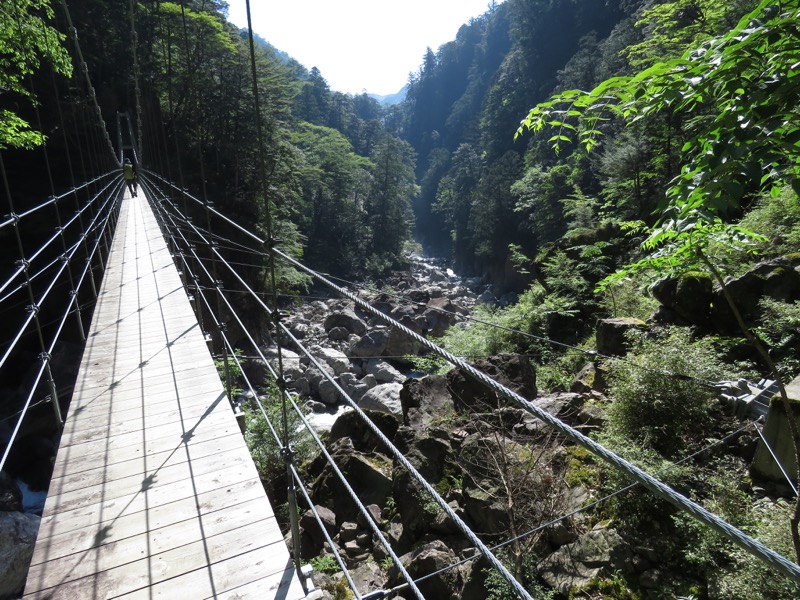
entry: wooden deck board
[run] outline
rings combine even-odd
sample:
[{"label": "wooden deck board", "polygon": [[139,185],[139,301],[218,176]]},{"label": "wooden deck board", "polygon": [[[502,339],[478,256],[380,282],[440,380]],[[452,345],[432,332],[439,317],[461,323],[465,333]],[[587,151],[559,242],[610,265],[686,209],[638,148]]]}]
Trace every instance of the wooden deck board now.
[{"label": "wooden deck board", "polygon": [[282,536],[241,435],[201,331],[146,199],[126,196],[66,422],[25,591],[25,598],[105,599],[116,598],[302,598],[304,594],[295,575]]}]

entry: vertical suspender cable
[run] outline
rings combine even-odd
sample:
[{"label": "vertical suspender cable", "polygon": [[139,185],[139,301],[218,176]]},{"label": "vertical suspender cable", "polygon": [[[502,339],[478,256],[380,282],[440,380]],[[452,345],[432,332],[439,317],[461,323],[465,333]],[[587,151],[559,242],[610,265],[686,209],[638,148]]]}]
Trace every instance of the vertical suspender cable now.
[{"label": "vertical suspender cable", "polygon": [[141,91],[139,83],[140,72],[138,58],[138,35],[135,24],[135,0],[129,0],[129,7],[131,31],[131,48],[133,59],[134,91],[136,116],[136,142],[134,145],[138,152],[138,163],[143,164],[143,133],[141,103]]},{"label": "vertical suspender cable", "polygon": [[33,311],[33,318],[41,349],[40,358],[44,365],[49,386],[54,413],[59,427],[63,426],[63,419],[61,413],[57,391],[50,366],[50,353],[47,352],[38,315],[38,310],[28,272],[28,263],[26,259],[21,234],[19,230],[19,218],[16,214],[4,164],[1,152],[0,154],[0,173],[8,200],[11,216],[14,220],[13,226],[20,256],[21,264],[24,271],[26,286],[30,302],[29,310]]},{"label": "vertical suspender cable", "polygon": [[79,43],[77,31],[72,21],[71,16],[66,0],[61,0],[61,4],[65,14],[69,31],[75,47],[80,63],[80,68],[84,75],[85,80],[88,87],[88,92],[92,102],[99,121],[101,125],[107,147],[114,162],[118,168],[121,168],[121,161],[117,160],[111,140],[102,115],[102,111],[97,101],[96,93],[90,78],[87,64],[84,59]]},{"label": "vertical suspender cable", "polygon": [[[297,498],[294,478],[292,472],[292,451],[289,444],[288,411],[285,395],[286,383],[284,376],[282,350],[280,340],[280,312],[278,308],[277,282],[275,271],[275,256],[269,252],[268,264],[273,310],[275,339],[277,350],[278,375],[277,383],[282,399],[282,410],[284,445],[284,456],[287,468],[287,486],[292,543],[295,568],[304,590],[307,586],[301,572],[299,524]],[[259,96],[250,0],[245,0],[247,17],[251,73],[253,89],[259,162],[259,173],[265,208],[268,245],[273,248],[275,243],[266,172],[265,141],[262,123]]]}]

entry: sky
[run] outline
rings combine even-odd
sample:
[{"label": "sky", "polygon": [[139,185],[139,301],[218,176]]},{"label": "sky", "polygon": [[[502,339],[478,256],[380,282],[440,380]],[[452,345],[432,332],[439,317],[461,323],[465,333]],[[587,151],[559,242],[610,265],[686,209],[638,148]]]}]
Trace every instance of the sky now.
[{"label": "sky", "polygon": [[[443,44],[454,39],[460,26],[488,11],[490,0],[250,0],[254,31],[278,49],[287,53],[309,69],[316,65],[332,90],[353,94],[368,93],[387,95],[399,92],[407,82],[409,73],[418,71],[428,46],[435,51]],[[245,0],[229,0],[229,21],[240,27],[247,27]]]}]

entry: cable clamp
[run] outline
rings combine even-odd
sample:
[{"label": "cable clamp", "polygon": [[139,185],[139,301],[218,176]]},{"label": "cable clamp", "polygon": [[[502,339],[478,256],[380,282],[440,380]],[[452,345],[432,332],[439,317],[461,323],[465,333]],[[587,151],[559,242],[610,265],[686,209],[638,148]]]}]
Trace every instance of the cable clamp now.
[{"label": "cable clamp", "polygon": [[41,352],[38,357],[44,362],[49,363],[51,359],[51,357],[50,353],[46,352]]},{"label": "cable clamp", "polygon": [[67,255],[68,254],[63,254],[59,256],[59,260],[63,263],[67,263],[71,260],[70,259]]},{"label": "cable clamp", "polygon": [[278,245],[284,242],[282,241],[285,241],[280,238],[275,237],[271,237],[264,242],[264,245],[268,246],[270,248],[274,248]]},{"label": "cable clamp", "polygon": [[287,382],[285,378],[282,376],[278,376],[275,380],[276,385],[281,393],[285,392],[287,388]]},{"label": "cable clamp", "polygon": [[15,265],[23,267],[23,270],[27,271],[30,265],[30,262],[26,259],[20,259],[16,261],[15,260]]},{"label": "cable clamp", "polygon": [[38,305],[34,304],[32,305],[27,305],[26,307],[26,311],[34,316],[37,316],[39,312],[40,308]]},{"label": "cable clamp", "polygon": [[293,462],[294,457],[296,453],[289,444],[281,449],[280,454],[282,458],[283,458],[285,462],[289,463]]}]

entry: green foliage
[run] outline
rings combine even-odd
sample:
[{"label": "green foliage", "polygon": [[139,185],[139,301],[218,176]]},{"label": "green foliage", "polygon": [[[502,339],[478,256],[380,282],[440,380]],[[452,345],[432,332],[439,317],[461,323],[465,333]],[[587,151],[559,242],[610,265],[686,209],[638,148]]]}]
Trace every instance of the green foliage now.
[{"label": "green foliage", "polygon": [[601,469],[593,454],[581,446],[574,445],[566,447],[566,452],[568,457],[567,464],[567,470],[564,478],[566,483],[569,487],[582,486],[592,489],[597,489],[601,482]]},{"label": "green foliage", "polygon": [[[547,588],[538,582],[536,570],[536,557],[532,554],[528,554],[523,562],[523,572],[516,575],[517,580],[524,586],[534,600],[555,600],[556,592]],[[487,566],[483,571],[486,577],[485,582],[486,600],[516,600],[519,596],[496,569]],[[508,563],[508,557],[500,555],[501,561]],[[511,565],[506,564],[507,568]]]},{"label": "green foliage", "polygon": [[[72,66],[69,55],[62,45],[66,37],[48,24],[55,16],[48,0],[6,0],[0,4],[0,94],[8,93],[27,100],[35,105],[38,101],[28,86],[28,78],[39,70],[46,63],[54,72],[69,77],[72,73]],[[31,130],[28,122],[14,112],[3,108],[0,112],[0,150],[11,148],[29,149],[43,143],[45,139],[44,133]]]},{"label": "green foliage", "polygon": [[592,598],[599,594],[603,598],[612,598],[616,600],[640,600],[642,596],[630,590],[623,575],[619,573],[615,573],[612,577],[599,577],[594,579],[582,588],[570,591],[568,600],[576,600],[587,597]]},{"label": "green foliage", "polygon": [[[670,522],[670,516],[676,511],[670,503],[639,486],[635,486],[605,502],[602,509],[605,516],[614,520],[617,528],[634,536],[663,535],[665,525]],[[650,447],[645,447],[611,427],[608,427],[595,437],[598,442],[648,473],[657,474],[658,479],[674,489],[682,489],[692,476],[691,466],[677,466]],[[631,485],[630,477],[609,466],[604,466],[602,473],[602,494],[611,494]]]},{"label": "green foliage", "polygon": [[613,317],[631,317],[646,320],[659,305],[657,301],[648,295],[641,284],[631,279],[624,279],[615,284],[605,287],[601,295],[600,305]]},{"label": "green foliage", "polygon": [[[797,598],[800,594],[800,586],[787,578],[776,575],[773,570],[738,547],[729,547],[729,559],[733,563],[711,575],[715,579],[713,587],[719,592],[719,597],[735,598],[743,600],[759,600],[765,598],[777,600],[788,600]],[[774,505],[765,499],[752,506],[752,520],[755,537],[784,556],[790,557],[794,555],[789,524],[792,510],[783,502]]]},{"label": "green foliage", "polygon": [[[729,22],[733,15],[741,13],[743,2],[730,2],[720,3],[713,0],[676,0],[656,4],[644,11],[635,26],[643,29],[647,34],[644,40],[625,49],[625,53],[633,66],[638,67],[648,66],[655,62],[680,56],[688,45],[696,45],[734,24]],[[750,1],[745,3],[748,10],[752,10],[756,2]]]},{"label": "green foliage", "polygon": [[793,189],[783,188],[778,195],[764,194],[759,197],[758,202],[740,221],[741,226],[763,236],[763,242],[758,244],[759,253],[768,257],[782,255],[797,251],[800,246],[800,197]]},{"label": "green foliage", "polygon": [[609,395],[613,401],[608,410],[609,428],[613,434],[621,435],[642,446],[652,448],[666,456],[674,456],[687,449],[693,448],[710,425],[709,410],[714,403],[715,391],[706,383],[735,378],[719,360],[713,347],[705,340],[692,340],[688,332],[680,327],[648,337],[641,333],[636,336],[634,349],[629,352],[626,359],[612,362],[609,377]]},{"label": "green foliage", "polygon": [[698,248],[701,253],[710,241],[740,246],[759,239],[743,227],[727,225],[720,217],[737,208],[744,197],[756,188],[778,192],[785,183],[797,186],[800,127],[796,113],[796,77],[800,72],[800,49],[794,42],[800,22],[796,0],[777,7],[767,0],[729,32],[711,39],[678,59],[659,63],[633,76],[609,78],[589,92],[570,90],[534,107],[519,128],[539,131],[549,126],[558,132],[550,139],[556,151],[575,134],[587,151],[597,143],[604,122],[611,118],[623,119],[629,126],[655,115],[679,115],[690,120],[692,136],[681,149],[686,164],[667,189],[668,207],[657,226],[648,230],[644,248],[653,254],[624,270],[628,274],[650,268],[663,273],[697,264]]},{"label": "green foliage", "polygon": [[[231,389],[230,394],[234,397],[243,391],[241,387],[244,383],[242,379],[242,371],[240,366],[242,359],[242,350],[236,349],[235,352],[238,362],[228,355],[227,362],[227,375],[226,377],[226,361],[224,357],[214,359],[214,364],[217,370],[219,376],[223,384],[227,386],[227,377],[230,376]],[[250,382],[254,385],[260,385],[264,382]]]},{"label": "green foliage", "polygon": [[[762,562],[724,539],[718,534],[683,513],[677,513],[672,517],[675,527],[675,545],[679,556],[675,566],[708,583],[708,588],[716,597],[749,600],[765,598],[780,600],[796,598],[800,588],[785,577],[778,575]],[[791,509],[784,501],[773,502],[766,497],[755,501],[749,495],[731,484],[732,468],[724,461],[719,461],[711,475],[704,477],[705,498],[704,504],[708,509],[784,556],[793,556],[793,548],[789,525]]]},{"label": "green foliage", "polygon": [[761,313],[760,326],[756,328],[756,332],[762,340],[765,340],[770,348],[780,373],[788,379],[795,376],[800,370],[800,353],[798,349],[798,339],[800,339],[800,300],[793,303],[776,301],[766,296],[758,303]]},{"label": "green foliage", "polygon": [[[262,400],[264,413],[257,406],[248,405],[244,407],[246,422],[246,430],[245,439],[260,476],[268,485],[272,485],[286,475],[286,466],[280,450],[284,437],[283,403],[277,388],[273,383],[268,389],[265,400]],[[294,452],[295,463],[299,465],[311,460],[316,455],[317,447],[310,435],[304,428],[300,418],[291,406],[286,406],[286,421],[289,445]],[[273,430],[280,437],[281,443],[276,439]]]},{"label": "green foliage", "polygon": [[410,363],[414,371],[427,375],[436,374],[444,374],[451,370],[453,366],[443,358],[434,354],[428,355],[405,355],[404,360]]},{"label": "green foliage", "polygon": [[329,554],[323,554],[323,555],[312,558],[310,562],[314,570],[314,571],[322,573],[333,574],[340,572],[341,568],[333,556]]},{"label": "green foliage", "polygon": [[512,351],[513,348],[507,332],[497,328],[496,325],[507,326],[512,319],[508,316],[508,312],[501,309],[494,309],[485,305],[476,305],[472,316],[474,320],[465,325],[459,324],[448,329],[440,339],[440,343],[447,351],[456,356],[469,360],[490,356],[502,352]]}]

